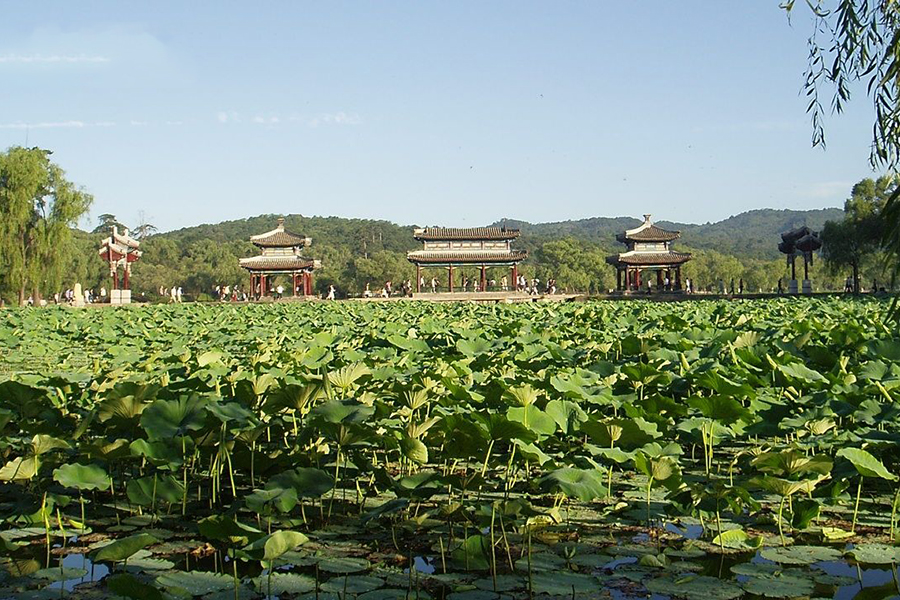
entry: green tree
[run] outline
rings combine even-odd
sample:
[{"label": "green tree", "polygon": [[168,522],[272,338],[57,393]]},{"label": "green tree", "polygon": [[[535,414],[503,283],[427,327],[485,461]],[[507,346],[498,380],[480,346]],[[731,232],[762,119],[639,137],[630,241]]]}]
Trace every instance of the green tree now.
[{"label": "green tree", "polygon": [[121,231],[127,228],[123,224],[118,221],[115,215],[107,213],[97,216],[98,225],[93,229],[91,233],[109,235],[113,226],[117,227]]},{"label": "green tree", "polygon": [[858,182],[852,189],[850,198],[846,200],[844,208],[845,216],[841,221],[828,221],[822,231],[823,243],[822,253],[827,266],[834,273],[849,267],[852,271],[853,291],[858,294],[860,290],[860,268],[864,261],[871,258],[878,252],[884,232],[884,222],[881,214],[896,185],[895,177],[883,176],[875,180],[869,178]]},{"label": "green tree", "polygon": [[72,229],[91,206],[92,197],[67,180],[62,169],[50,161],[50,151],[37,148],[13,147],[0,155],[0,257],[4,279],[0,284],[6,293],[15,293],[20,305],[25,303],[26,291],[30,290],[36,302],[40,300],[41,292],[58,288],[66,264],[72,236]]}]

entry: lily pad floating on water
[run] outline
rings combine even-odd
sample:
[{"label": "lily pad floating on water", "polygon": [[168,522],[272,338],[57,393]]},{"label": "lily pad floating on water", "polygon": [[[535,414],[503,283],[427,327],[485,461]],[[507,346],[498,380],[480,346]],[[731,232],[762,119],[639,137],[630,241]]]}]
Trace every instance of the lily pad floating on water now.
[{"label": "lily pad floating on water", "polygon": [[743,585],[744,589],[749,593],[772,598],[790,598],[811,595],[816,585],[812,579],[802,574],[785,571],[779,573],[763,574],[749,578]]},{"label": "lily pad floating on water", "polygon": [[336,557],[334,558],[327,558],[318,562],[319,569],[326,572],[336,574],[344,574],[361,572],[367,570],[370,565],[369,561],[361,558],[343,557]]},{"label": "lily pad floating on water", "polygon": [[377,577],[362,575],[353,575],[344,577],[335,577],[321,584],[320,589],[326,592],[333,592],[341,595],[348,594],[357,595],[366,592],[378,589],[384,585],[384,581]]},{"label": "lily pad floating on water", "polygon": [[900,563],[900,547],[892,546],[885,544],[873,544],[861,544],[848,551],[848,555],[852,556],[857,562],[871,564],[885,564]]},{"label": "lily pad floating on water", "polygon": [[494,578],[488,577],[482,578],[474,581],[474,585],[481,590],[500,592],[505,592],[524,589],[527,587],[527,580],[523,577],[515,575],[505,575],[501,574],[496,576],[496,587]]},{"label": "lily pad floating on water", "polygon": [[232,577],[222,574],[200,571],[169,571],[158,576],[155,581],[157,585],[176,592],[183,590],[192,596],[200,596],[228,589],[233,589],[234,581]]},{"label": "lily pad floating on water", "polygon": [[86,569],[69,567],[57,568],[51,567],[38,570],[32,574],[33,577],[55,582],[77,579],[84,577],[87,573]]},{"label": "lily pad floating on water", "polygon": [[818,562],[840,560],[842,553],[838,550],[833,548],[822,546],[793,546],[789,547],[772,547],[763,549],[760,553],[761,557],[780,564],[793,565],[809,565]]},{"label": "lily pad floating on water", "polygon": [[[542,552],[532,554],[530,563],[532,572],[541,571],[556,571],[565,568],[566,562],[563,558],[555,554]],[[529,568],[528,556],[524,556],[516,561],[515,566],[517,571],[527,573]]]},{"label": "lily pad floating on water", "polygon": [[743,591],[738,585],[711,576],[665,576],[647,581],[645,586],[649,592],[691,600],[732,600],[743,596]]},{"label": "lily pad floating on water", "polygon": [[532,575],[532,588],[535,593],[556,596],[563,596],[574,597],[582,593],[594,591],[598,588],[598,581],[593,576],[569,572],[559,572],[555,573],[541,573]]},{"label": "lily pad floating on water", "polygon": [[[277,572],[272,574],[271,581],[271,588],[272,594],[278,595],[285,594],[300,594],[315,590],[316,583],[315,579],[306,575],[291,573],[281,573]],[[254,587],[262,593],[267,593],[269,586],[269,578],[266,576],[260,576],[253,580]]]}]

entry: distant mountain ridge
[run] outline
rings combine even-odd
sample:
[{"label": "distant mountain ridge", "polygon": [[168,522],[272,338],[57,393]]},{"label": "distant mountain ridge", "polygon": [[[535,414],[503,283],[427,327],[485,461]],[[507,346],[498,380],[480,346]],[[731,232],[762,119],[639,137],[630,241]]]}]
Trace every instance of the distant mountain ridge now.
[{"label": "distant mountain ridge", "polygon": [[[805,210],[758,209],[742,213],[718,222],[699,224],[658,221],[660,227],[682,231],[682,236],[675,244],[686,249],[711,250],[737,257],[768,260],[781,257],[776,247],[782,232],[804,225],[819,231],[826,221],[841,219],[844,211],[836,208]],[[412,238],[413,225],[400,225],[383,220],[293,215],[285,215],[287,229],[312,237],[315,255],[325,249],[365,255],[380,251],[388,251],[405,257],[405,252],[421,245]],[[615,239],[617,233],[640,224],[641,219],[633,217],[594,217],[585,219],[543,223],[534,223],[513,219],[503,219],[488,225],[518,228],[522,233],[517,245],[532,252],[545,243],[557,239],[571,238],[592,247],[609,252],[617,250],[619,246]],[[153,238],[171,240],[183,248],[202,241],[224,244],[236,243],[246,248],[244,254],[252,254],[249,237],[273,229],[279,215],[264,214],[248,218],[194,226],[157,234]]]},{"label": "distant mountain ridge", "polygon": [[[726,254],[750,256],[756,258],[776,258],[780,256],[777,246],[781,233],[805,225],[815,230],[820,230],[826,221],[843,219],[843,211],[837,207],[811,210],[759,209],[744,212],[721,221],[702,224],[694,224],[665,221],[655,222],[661,227],[683,232],[679,242],[689,247],[715,250]],[[615,234],[641,224],[641,219],[630,217],[594,217],[585,219],[535,224],[513,219],[502,219],[492,225],[520,228],[523,238],[571,237],[602,244],[615,242]]]}]

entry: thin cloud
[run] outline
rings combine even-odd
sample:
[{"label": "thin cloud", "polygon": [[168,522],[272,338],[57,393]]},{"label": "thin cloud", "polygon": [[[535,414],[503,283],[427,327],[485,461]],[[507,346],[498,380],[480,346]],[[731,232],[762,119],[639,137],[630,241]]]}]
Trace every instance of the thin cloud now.
[{"label": "thin cloud", "polygon": [[7,123],[0,124],[0,129],[38,129],[61,128],[82,128],[94,126],[109,126],[115,124],[110,122],[100,122],[92,123],[76,120],[68,120],[70,121],[46,122],[24,123],[23,122]]},{"label": "thin cloud", "polygon": [[258,114],[248,117],[245,122],[240,113],[233,111],[218,111],[215,115],[216,121],[221,124],[229,124],[246,122],[256,125],[274,126],[286,123],[297,124],[313,128],[321,126],[332,125],[336,126],[361,124],[362,120],[358,114],[340,111],[332,113],[323,113],[313,116],[292,113],[287,117],[277,114]]},{"label": "thin cloud", "polygon": [[21,54],[9,54],[5,55],[0,55],[0,63],[15,64],[62,64],[95,63],[107,63],[112,61],[109,57],[97,55],[51,55],[33,54],[29,55]]}]

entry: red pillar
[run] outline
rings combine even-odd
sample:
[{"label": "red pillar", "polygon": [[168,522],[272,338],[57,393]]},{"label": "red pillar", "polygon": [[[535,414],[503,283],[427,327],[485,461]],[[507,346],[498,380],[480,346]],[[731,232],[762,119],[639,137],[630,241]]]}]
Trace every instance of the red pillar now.
[{"label": "red pillar", "polygon": [[635,289],[640,291],[641,287],[641,271],[636,269],[635,272]]},{"label": "red pillar", "polygon": [[416,264],[416,293],[421,293],[421,269],[420,265]]},{"label": "red pillar", "polygon": [[129,271],[130,271],[127,261],[126,264],[124,271],[123,278],[123,289],[127,290],[130,289],[129,286]]},{"label": "red pillar", "polygon": [[453,291],[453,266],[449,264],[448,269],[448,291],[452,293]]},{"label": "red pillar", "polygon": [[307,276],[307,295],[313,295],[313,273],[310,271]]},{"label": "red pillar", "polygon": [[682,290],[681,277],[681,266],[676,267],[674,289],[677,290]]},{"label": "red pillar", "polygon": [[481,286],[480,288],[482,292],[486,292],[486,269],[484,265],[482,265],[481,268]]},{"label": "red pillar", "polygon": [[261,292],[260,294],[261,298],[267,296],[268,291],[268,287],[267,276],[264,274],[260,274],[260,288]]},{"label": "red pillar", "polygon": [[512,290],[515,291],[518,289],[518,275],[517,264],[514,264],[512,268]]}]

